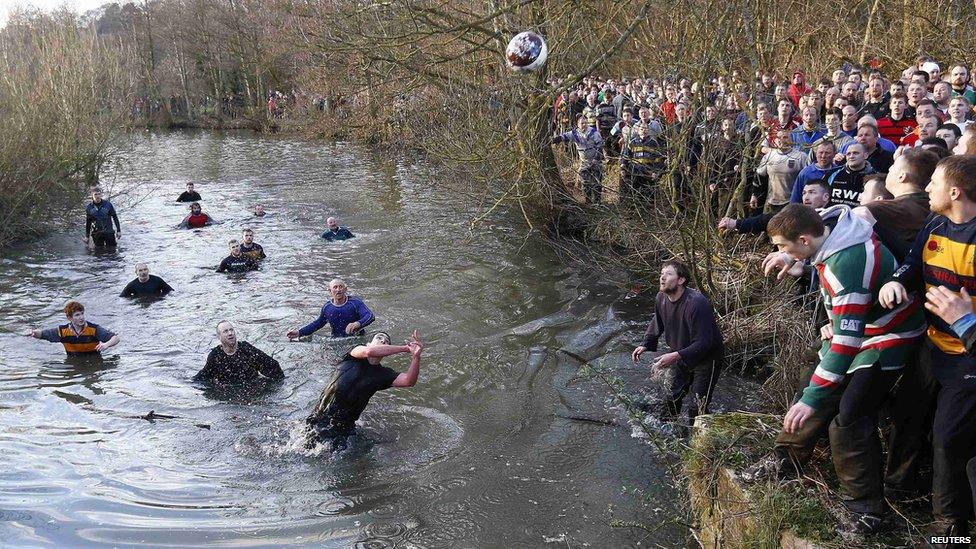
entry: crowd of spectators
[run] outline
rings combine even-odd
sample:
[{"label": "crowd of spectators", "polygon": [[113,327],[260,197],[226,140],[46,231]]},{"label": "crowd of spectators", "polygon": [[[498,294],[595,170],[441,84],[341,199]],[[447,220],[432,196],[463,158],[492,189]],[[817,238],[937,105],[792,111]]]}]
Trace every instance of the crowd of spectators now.
[{"label": "crowd of spectators", "polygon": [[[881,530],[890,502],[930,497],[933,519],[930,546],[967,547],[976,489],[976,315],[973,311],[976,292],[976,138],[973,77],[966,64],[950,64],[945,72],[935,59],[922,55],[912,66],[896,74],[847,66],[812,81],[799,69],[782,78],[765,70],[750,76],[735,72],[701,83],[685,78],[613,80],[589,77],[557,97],[552,106],[553,141],[578,154],[577,171],[584,201],[595,204],[605,200],[608,163],[620,166],[620,201],[636,201],[659,185],[674,185],[683,206],[712,208],[719,231],[766,234],[777,248],[761,265],[767,275],[798,277],[806,291],[819,291],[823,301],[822,325],[819,357],[785,417],[773,455],[745,471],[746,480],[774,479],[783,482],[800,477],[818,441],[826,437],[849,519],[839,526],[845,534],[870,535]],[[882,445],[881,420],[888,424]]]}]

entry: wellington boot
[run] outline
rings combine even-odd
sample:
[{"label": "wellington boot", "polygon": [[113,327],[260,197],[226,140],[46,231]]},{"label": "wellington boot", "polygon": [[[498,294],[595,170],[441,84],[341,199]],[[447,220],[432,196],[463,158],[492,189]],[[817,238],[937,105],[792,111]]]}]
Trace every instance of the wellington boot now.
[{"label": "wellington boot", "polygon": [[836,473],[847,498],[844,502],[848,509],[854,513],[881,516],[884,511],[882,472],[882,453],[875,420],[865,416],[846,426],[841,426],[836,417],[830,424],[829,431],[832,459]]}]

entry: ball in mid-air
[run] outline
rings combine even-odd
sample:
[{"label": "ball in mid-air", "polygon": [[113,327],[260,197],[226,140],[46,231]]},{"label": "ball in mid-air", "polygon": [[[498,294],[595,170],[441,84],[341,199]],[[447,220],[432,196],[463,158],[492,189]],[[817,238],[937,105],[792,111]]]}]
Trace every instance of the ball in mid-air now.
[{"label": "ball in mid-air", "polygon": [[509,43],[506,50],[506,60],[510,68],[517,71],[536,71],[542,68],[547,59],[548,47],[543,37],[532,31],[518,33]]}]

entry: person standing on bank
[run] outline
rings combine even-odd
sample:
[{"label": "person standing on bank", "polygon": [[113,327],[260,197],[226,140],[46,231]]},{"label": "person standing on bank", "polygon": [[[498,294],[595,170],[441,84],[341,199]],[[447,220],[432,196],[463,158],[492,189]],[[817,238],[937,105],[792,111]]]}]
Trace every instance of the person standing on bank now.
[{"label": "person standing on bank", "polygon": [[116,334],[98,325],[85,321],[85,307],[78,301],[69,301],[64,308],[65,315],[69,319],[69,323],[53,328],[41,330],[37,329],[29,329],[25,335],[35,338],[62,344],[68,356],[89,355],[97,355],[101,352],[118,344],[119,338]]},{"label": "person standing on bank", "polygon": [[364,328],[375,320],[375,316],[360,298],[347,296],[348,289],[345,282],[337,278],[330,281],[329,289],[332,299],[324,305],[318,318],[301,329],[289,331],[286,335],[290,341],[311,334],[328,324],[332,327],[332,337],[344,337],[364,334]]},{"label": "person standing on bank", "polygon": [[690,422],[700,413],[706,413],[719,375],[724,353],[724,344],[711,301],[698,290],[686,287],[690,277],[688,267],[678,261],[667,261],[662,265],[660,279],[660,290],[656,297],[654,318],[647,330],[642,344],[634,349],[632,357],[635,364],[646,350],[656,351],[659,338],[662,334],[672,351],[658,357],[653,364],[654,368],[676,368],[669,396],[661,412],[661,419],[669,420],[674,418],[680,413],[684,397],[690,392],[693,398],[687,412]]},{"label": "person standing on bank", "polygon": [[149,266],[145,263],[140,263],[135,266],[135,271],[137,278],[130,281],[122,291],[119,297],[150,296],[164,296],[174,290],[163,279],[155,275],[149,275]]},{"label": "person standing on bank", "polygon": [[96,186],[91,189],[92,202],[86,208],[86,244],[90,247],[113,247],[117,245],[117,238],[121,238],[121,232],[119,220],[113,205],[109,201],[102,198],[102,189]]}]

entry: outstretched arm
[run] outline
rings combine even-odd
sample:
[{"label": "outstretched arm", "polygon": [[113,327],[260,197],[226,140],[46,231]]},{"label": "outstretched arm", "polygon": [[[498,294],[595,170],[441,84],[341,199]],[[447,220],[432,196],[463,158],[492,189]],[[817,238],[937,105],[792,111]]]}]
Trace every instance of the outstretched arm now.
[{"label": "outstretched arm", "polygon": [[419,337],[419,333],[415,330],[412,336],[412,340],[406,345],[410,348],[411,358],[411,362],[407,371],[399,374],[392,384],[393,387],[402,388],[406,388],[414,386],[418,380],[420,368],[420,359],[423,348],[423,344]]},{"label": "outstretched arm", "polygon": [[374,345],[370,346],[360,345],[350,350],[350,355],[356,358],[383,358],[392,355],[402,353],[411,352],[410,346],[404,345]]}]

